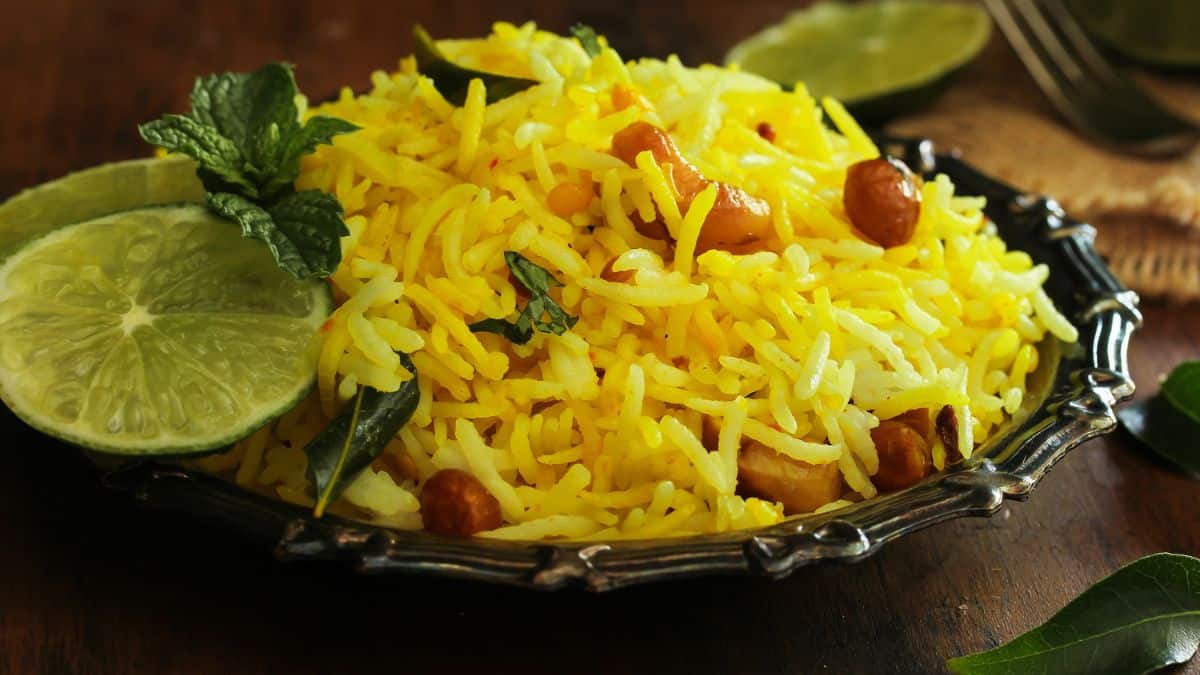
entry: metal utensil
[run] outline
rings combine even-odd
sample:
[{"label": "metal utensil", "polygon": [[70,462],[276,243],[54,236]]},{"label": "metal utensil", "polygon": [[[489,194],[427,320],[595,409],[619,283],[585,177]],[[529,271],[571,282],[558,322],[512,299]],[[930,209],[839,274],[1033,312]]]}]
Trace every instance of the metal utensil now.
[{"label": "metal utensil", "polygon": [[987,7],[1012,46],[1043,92],[1063,116],[1078,130],[1122,151],[1149,156],[1170,156],[1187,152],[1200,138],[1200,126],[1167,110],[1121,73],[1103,56],[1061,0],[984,0]]}]

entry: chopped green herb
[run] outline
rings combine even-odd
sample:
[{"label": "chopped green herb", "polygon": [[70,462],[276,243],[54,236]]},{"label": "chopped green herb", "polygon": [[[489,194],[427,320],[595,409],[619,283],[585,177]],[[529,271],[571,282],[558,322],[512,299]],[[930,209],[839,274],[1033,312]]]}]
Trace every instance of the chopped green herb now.
[{"label": "chopped green herb", "polygon": [[304,448],[308,461],[308,477],[316,492],[315,517],[321,517],[329,504],[334,501],[359,473],[375,460],[400,429],[412,417],[420,398],[416,369],[407,355],[401,354],[401,362],[414,376],[394,392],[382,392],[367,386],[360,387],[356,396],[326,428]]},{"label": "chopped green herb", "polygon": [[1117,413],[1122,425],[1146,447],[1191,477],[1200,478],[1200,451],[1193,440],[1200,434],[1200,361],[1180,363],[1163,382],[1159,395],[1122,407]]},{"label": "chopped green herb", "polygon": [[574,326],[578,318],[567,313],[549,296],[551,287],[563,285],[546,270],[515,251],[505,251],[505,260],[515,280],[527,289],[531,296],[526,306],[515,322],[492,318],[482,320],[468,326],[474,332],[488,332],[501,335],[515,344],[526,344],[532,337],[534,330],[561,335]]},{"label": "chopped green herb", "polygon": [[300,173],[300,158],[338,134],[359,129],[353,124],[336,118],[316,116],[301,125],[296,104],[297,88],[290,66],[274,62],[250,73],[226,73],[197,78],[190,97],[192,112],[184,115],[169,114],[138,127],[143,138],[150,143],[194,158],[200,163],[197,173],[209,194],[208,203],[215,212],[240,224],[245,235],[266,242],[280,267],[297,278],[319,278],[332,274],[341,259],[340,238],[349,233],[342,220],[343,210],[335,198],[315,190],[296,193],[292,185]]},{"label": "chopped green herb", "polygon": [[577,23],[570,28],[570,32],[580,43],[586,53],[593,58],[599,55],[602,51],[598,36],[594,29],[589,26],[579,23]]},{"label": "chopped green herb", "polygon": [[1123,567],[1087,590],[1043,624],[1006,644],[991,650],[948,660],[949,670],[960,675],[1022,675],[1026,673],[1053,673],[1057,675],[1089,675],[1099,673],[1146,673],[1191,659],[1200,644],[1200,559],[1185,555],[1162,553],[1142,558]]},{"label": "chopped green herb", "polygon": [[426,30],[421,25],[413,25],[414,54],[419,72],[432,80],[435,87],[447,101],[459,106],[464,104],[470,80],[481,79],[486,88],[486,100],[489,104],[501,100],[539,84],[536,80],[515,77],[463,68],[449,61],[442,53]]}]

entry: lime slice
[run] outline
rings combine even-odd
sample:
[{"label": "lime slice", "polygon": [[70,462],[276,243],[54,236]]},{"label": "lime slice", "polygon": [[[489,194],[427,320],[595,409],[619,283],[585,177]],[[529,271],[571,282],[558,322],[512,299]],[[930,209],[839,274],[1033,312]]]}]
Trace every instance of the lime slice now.
[{"label": "lime slice", "polygon": [[1074,14],[1089,30],[1114,49],[1133,59],[1150,65],[1179,68],[1200,68],[1200,5],[1194,0],[1153,0],[1136,4],[1123,0],[1071,0],[1069,4]]},{"label": "lime slice", "polygon": [[889,0],[849,5],[827,1],[789,15],[782,22],[761,31],[732,48],[725,61],[789,87],[802,81],[816,97],[831,96],[847,104],[860,104],[873,98],[929,88],[969,61],[984,47],[990,34],[990,19],[984,11],[972,5],[912,0]]},{"label": "lime slice", "polygon": [[0,397],[22,420],[46,433],[91,449],[125,455],[184,455],[218,448],[244,437],[294,405],[314,384],[317,330],[332,308],[328,285],[318,281],[297,281],[278,268],[265,245],[242,237],[236,226],[215,217],[203,206],[188,204],[130,210],[63,227],[25,244],[0,265]]},{"label": "lime slice", "polygon": [[85,170],[22,192],[0,205],[0,262],[28,239],[65,225],[128,209],[154,204],[204,200],[204,190],[195,174],[195,162],[183,156],[174,156],[162,159],[146,159],[107,164]]}]

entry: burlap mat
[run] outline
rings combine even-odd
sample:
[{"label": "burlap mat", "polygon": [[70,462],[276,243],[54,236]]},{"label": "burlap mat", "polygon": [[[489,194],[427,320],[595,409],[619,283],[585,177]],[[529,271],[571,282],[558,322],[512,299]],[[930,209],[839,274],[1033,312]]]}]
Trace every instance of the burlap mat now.
[{"label": "burlap mat", "polygon": [[[1100,231],[1096,245],[1122,280],[1144,296],[1183,301],[1200,300],[1200,147],[1187,156],[1169,160],[1150,160],[1113,153],[1077,135],[1059,119],[1007,45],[996,34],[982,56],[963,71],[931,107],[888,125],[893,133],[931,137],[942,150],[956,147],[971,164],[1017,187],[1054,196],[1073,217],[1094,223]],[[1132,73],[1167,105],[1194,119],[1200,119],[1200,77],[1167,76]]]}]

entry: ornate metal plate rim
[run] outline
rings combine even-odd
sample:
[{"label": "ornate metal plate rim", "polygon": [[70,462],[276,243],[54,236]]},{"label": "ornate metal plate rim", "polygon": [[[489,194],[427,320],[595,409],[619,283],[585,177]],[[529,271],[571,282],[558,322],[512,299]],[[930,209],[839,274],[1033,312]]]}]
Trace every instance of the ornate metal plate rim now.
[{"label": "ornate metal plate rim", "polygon": [[275,553],[282,560],[332,559],[342,561],[361,573],[414,573],[501,583],[544,590],[575,586],[598,591],[661,580],[720,574],[757,574],[778,578],[817,561],[853,562],[865,558],[896,538],[942,521],[963,516],[987,516],[999,509],[1004,499],[1026,499],[1050,469],[1079,443],[1112,429],[1117,424],[1112,406],[1134,394],[1127,362],[1128,339],[1140,324],[1137,296],[1114,277],[1093,247],[1095,231],[1088,225],[1068,218],[1052,199],[1028,195],[980,173],[954,155],[936,155],[929,140],[882,140],[882,147],[923,174],[946,173],[964,193],[988,197],[987,212],[1008,244],[1051,266],[1047,292],[1080,330],[1079,346],[1064,345],[1041,404],[989,442],[979,458],[933,477],[910,489],[827,514],[804,517],[759,530],[682,538],[591,544],[446,539],[421,532],[401,532],[336,518],[315,521],[300,509],[243,491],[224,481],[176,467],[148,463],[107,473],[104,481],[153,505],[193,512],[276,542]]}]

